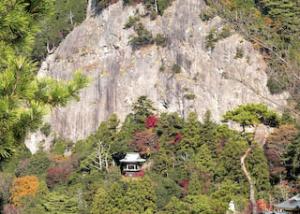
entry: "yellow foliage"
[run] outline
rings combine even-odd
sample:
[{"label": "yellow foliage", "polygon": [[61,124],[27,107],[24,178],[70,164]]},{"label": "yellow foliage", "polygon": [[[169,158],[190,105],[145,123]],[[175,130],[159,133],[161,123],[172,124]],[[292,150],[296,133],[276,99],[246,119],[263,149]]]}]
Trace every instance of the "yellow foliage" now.
[{"label": "yellow foliage", "polygon": [[39,186],[39,181],[37,177],[35,176],[25,176],[23,177],[15,178],[12,185],[10,192],[11,192],[11,202],[15,205],[17,206],[20,205],[22,199],[28,197],[34,197],[36,194],[38,190]]}]

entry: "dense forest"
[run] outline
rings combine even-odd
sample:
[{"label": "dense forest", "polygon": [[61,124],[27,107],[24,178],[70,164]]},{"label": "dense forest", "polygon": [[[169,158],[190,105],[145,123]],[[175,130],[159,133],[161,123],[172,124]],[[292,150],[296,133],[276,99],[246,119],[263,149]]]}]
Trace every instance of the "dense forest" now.
[{"label": "dense forest", "polygon": [[[90,79],[78,71],[70,81],[60,81],[50,78],[37,77],[38,68],[47,55],[52,53],[69,32],[87,18],[86,9],[91,3],[94,7],[91,15],[95,16],[117,0],[99,0],[95,1],[75,0],[2,0],[0,6],[0,213],[8,214],[61,213],[123,214],[154,213],[189,213],[220,214],[232,212],[230,204],[234,204],[235,210],[239,213],[252,213],[257,210],[267,210],[273,205],[294,195],[300,191],[300,136],[298,119],[300,106],[299,82],[300,50],[300,1],[293,0],[206,0],[206,9],[199,16],[199,20],[208,21],[219,15],[226,20],[227,28],[220,33],[213,29],[206,38],[207,49],[213,49],[216,42],[231,30],[239,32],[260,51],[268,65],[268,86],[271,93],[276,94],[287,90],[290,94],[289,105],[284,113],[280,114],[259,103],[241,105],[223,115],[223,120],[220,124],[213,122],[209,109],[201,122],[193,111],[186,119],[175,113],[163,113],[156,110],[151,100],[144,96],[139,97],[132,106],[131,112],[121,124],[117,114],[112,114],[107,121],[101,123],[97,131],[85,139],[74,143],[58,137],[52,142],[50,151],[41,150],[32,155],[23,143],[28,132],[39,130],[47,136],[51,131],[51,126],[43,121],[43,117],[55,107],[67,105],[69,101],[79,99],[79,91],[89,84]],[[139,21],[139,17],[130,16],[124,28],[133,28],[136,34],[131,37],[129,43],[134,50],[149,44],[164,46],[167,38],[160,34],[153,36]],[[146,160],[144,174],[134,179],[122,176],[120,160],[129,152],[137,152]],[[123,0],[124,7],[136,4],[143,3],[151,20],[163,15],[165,10],[172,4],[173,0]],[[255,134],[260,125],[272,131],[265,140],[257,140]],[[240,125],[240,129],[229,128],[232,123]],[[243,50],[238,50],[236,58],[243,56]],[[175,64],[172,69],[176,73],[178,69]]]},{"label": "dense forest", "polygon": [[[196,113],[191,113],[185,121],[176,113],[163,113],[158,115],[155,111],[150,100],[145,97],[140,97],[132,108],[132,113],[127,116],[125,121],[121,126],[116,114],[112,115],[108,121],[101,123],[96,133],[84,140],[77,142],[75,146],[70,142],[66,142],[60,139],[55,140],[50,153],[40,151],[32,156],[25,148],[19,148],[18,153],[8,161],[2,162],[1,184],[2,194],[2,202],[4,213],[69,213],[206,213],[210,214],[225,213],[232,200],[237,210],[242,213],[251,213],[251,207],[249,201],[249,184],[240,166],[240,157],[251,147],[251,151],[245,162],[246,166],[255,182],[255,193],[257,200],[265,206],[275,203],[298,191],[299,185],[297,178],[299,171],[299,159],[297,129],[293,120],[287,115],[280,117],[262,104],[250,104],[241,106],[225,114],[224,121],[236,121],[246,128],[263,124],[276,128],[268,139],[268,147],[264,147],[253,140],[253,134],[242,131],[231,130],[227,125],[219,125],[211,121],[209,111],[203,122],[198,121]],[[147,161],[148,166],[145,170],[145,176],[132,179],[121,176],[120,161],[130,151],[139,152]],[[66,151],[72,151],[72,155],[66,155]]]}]

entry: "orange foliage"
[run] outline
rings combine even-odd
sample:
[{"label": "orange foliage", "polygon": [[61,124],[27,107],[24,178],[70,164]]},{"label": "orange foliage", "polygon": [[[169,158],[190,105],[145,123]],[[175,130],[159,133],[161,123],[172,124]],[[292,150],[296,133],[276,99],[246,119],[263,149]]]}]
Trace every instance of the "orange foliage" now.
[{"label": "orange foliage", "polygon": [[25,177],[21,177],[14,179],[11,190],[11,200],[13,204],[17,206],[20,205],[22,199],[27,197],[29,196],[34,197],[36,194],[38,190],[39,184],[38,178],[35,176],[23,176]]},{"label": "orange foliage", "polygon": [[258,200],[257,201],[257,207],[259,212],[264,212],[269,210],[269,206],[265,200],[264,199],[260,199]]},{"label": "orange foliage", "polygon": [[264,18],[264,22],[267,26],[271,26],[273,24],[273,20],[271,18],[267,17]]},{"label": "orange foliage", "polygon": [[52,155],[50,158],[50,160],[56,163],[59,163],[67,161],[67,160],[70,158],[63,155]]}]

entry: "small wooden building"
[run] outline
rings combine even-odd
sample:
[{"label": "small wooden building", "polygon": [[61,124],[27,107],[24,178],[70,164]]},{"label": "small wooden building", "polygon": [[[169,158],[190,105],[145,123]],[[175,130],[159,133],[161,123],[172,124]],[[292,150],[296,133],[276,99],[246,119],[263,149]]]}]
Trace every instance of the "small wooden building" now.
[{"label": "small wooden building", "polygon": [[300,194],[297,195],[291,198],[286,201],[283,202],[276,205],[274,206],[278,209],[285,211],[286,213],[293,214],[300,214]]},{"label": "small wooden building", "polygon": [[146,161],[146,159],[141,158],[139,153],[127,153],[125,157],[125,158],[120,160],[122,170],[122,174],[125,176],[130,177],[139,177],[144,176],[144,172],[142,167],[143,165]]}]

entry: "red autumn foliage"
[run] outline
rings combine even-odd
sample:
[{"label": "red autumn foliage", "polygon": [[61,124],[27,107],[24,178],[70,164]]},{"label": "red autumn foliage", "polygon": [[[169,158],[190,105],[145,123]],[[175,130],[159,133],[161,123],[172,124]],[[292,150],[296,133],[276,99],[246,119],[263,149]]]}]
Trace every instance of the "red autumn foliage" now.
[{"label": "red autumn foliage", "polygon": [[187,195],[188,191],[189,184],[189,180],[188,179],[184,179],[178,182],[178,183],[181,188],[182,186],[182,191],[183,195]]},{"label": "red autumn foliage", "polygon": [[175,137],[173,141],[170,143],[175,145],[179,143],[180,143],[183,137],[181,133],[176,133]]},{"label": "red autumn foliage", "polygon": [[65,182],[66,181],[68,177],[71,172],[67,169],[60,167],[52,167],[47,170],[47,174],[46,179],[47,185],[49,188],[53,188],[56,184]]},{"label": "red autumn foliage", "polygon": [[143,155],[146,154],[148,154],[159,151],[160,148],[157,135],[150,130],[145,130],[147,131],[138,132],[134,134],[134,139],[131,143],[131,147],[136,151]]},{"label": "red autumn foliage", "polygon": [[264,151],[269,163],[270,169],[270,173],[272,177],[280,177],[280,173],[281,174],[285,172],[285,168],[282,160],[282,156],[285,150],[285,147],[293,141],[297,134],[297,129],[292,125],[282,125],[271,134],[267,140],[267,142],[264,148]]},{"label": "red autumn foliage", "polygon": [[147,117],[145,123],[146,128],[152,128],[156,127],[158,122],[158,118],[156,116],[152,115],[151,115]]},{"label": "red autumn foliage", "polygon": [[51,188],[52,188],[57,184],[66,182],[69,176],[76,166],[78,164],[77,159],[71,158],[67,160],[54,167],[49,168],[47,171],[46,182],[48,187]]},{"label": "red autumn foliage", "polygon": [[11,204],[6,204],[5,206],[4,204],[3,210],[3,214],[18,214],[22,213],[20,211],[15,205]]}]

